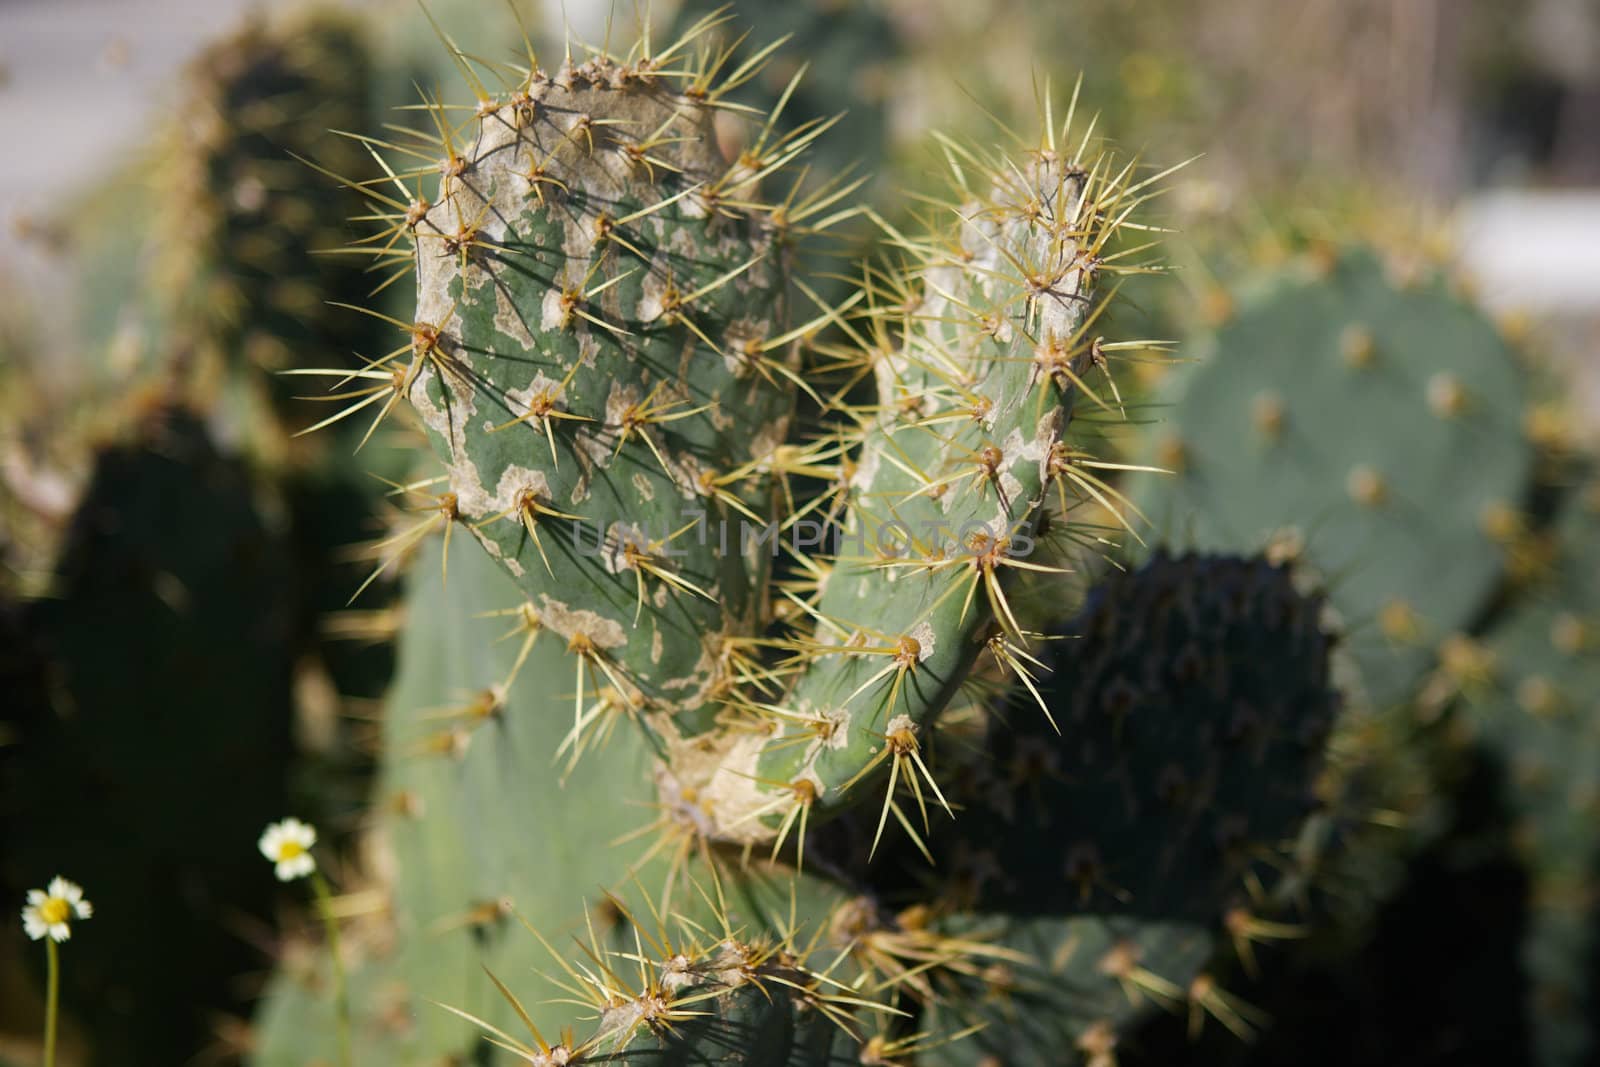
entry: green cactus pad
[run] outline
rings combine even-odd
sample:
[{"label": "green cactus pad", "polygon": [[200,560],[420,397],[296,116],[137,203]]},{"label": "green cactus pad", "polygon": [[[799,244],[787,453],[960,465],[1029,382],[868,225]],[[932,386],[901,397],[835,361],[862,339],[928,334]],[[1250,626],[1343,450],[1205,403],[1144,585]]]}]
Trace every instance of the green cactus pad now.
[{"label": "green cactus pad", "polygon": [[446,145],[442,192],[416,225],[419,298],[411,367],[403,384],[449,470],[453,507],[535,604],[544,623],[632,701],[639,718],[665,739],[711,727],[714,695],[726,684],[719,638],[754,626],[770,557],[741,543],[741,509],[761,528],[768,507],[741,483],[783,440],[794,391],[787,379],[783,270],[769,213],[757,206],[756,169],[778,169],[771,153],[729,164],[717,154],[711,105],[675,90],[646,61],[624,67],[599,59],[549,75],[537,71],[509,102],[485,104],[460,150]]},{"label": "green cactus pad", "polygon": [[1207,549],[1256,550],[1275,541],[1282,552],[1296,551],[1324,577],[1372,702],[1383,708],[1405,699],[1431,664],[1438,642],[1472,624],[1499,580],[1520,509],[1526,504],[1534,455],[1521,425],[1527,392],[1522,369],[1489,320],[1437,281],[1400,285],[1390,279],[1375,253],[1348,250],[1325,272],[1285,277],[1217,331],[1190,372],[1175,376],[1171,420],[1154,460],[1178,475],[1141,481],[1137,500],[1169,543]]},{"label": "green cactus pad", "polygon": [[[445,582],[436,547],[420,556],[408,584],[407,619],[397,650],[399,670],[388,700],[377,805],[385,814],[381,840],[393,859],[392,909],[402,955],[396,970],[417,995],[490,1017],[498,998],[481,971],[483,965],[513,981],[551,967],[552,960],[502,905],[512,906],[552,942],[582,932],[581,902],[618,883],[648,842],[628,847],[612,843],[654,820],[650,754],[642,734],[623,725],[569,777],[562,745],[574,719],[575,671],[557,635],[539,632],[512,686],[501,690],[529,635],[519,615],[484,616],[518,606],[519,599],[494,562],[481,553],[457,552]],[[460,1020],[419,1003],[416,1041],[435,1054],[468,1047],[473,1031]],[[553,988],[530,1002],[558,995]],[[493,1016],[506,1026],[515,1018]]]},{"label": "green cactus pad", "polygon": [[[449,1005],[505,1030],[519,1025],[484,969],[504,978],[545,1033],[588,1026],[583,1012],[560,1002],[565,976],[550,950],[584,959],[572,940],[587,945],[592,931],[600,952],[637,952],[632,929],[660,938],[651,913],[668,907],[708,930],[727,928],[752,938],[772,938],[787,925],[791,904],[814,924],[842,899],[842,890],[777,867],[719,861],[720,902],[701,853],[676,850],[695,839],[679,823],[690,815],[659,808],[647,737],[621,723],[573,769],[564,748],[573,727],[575,664],[555,635],[527,629],[514,590],[488,555],[461,552],[444,580],[441,547],[436,540],[417,559],[408,584],[407,620],[398,649],[400,667],[384,718],[383,767],[378,786],[374,866],[389,901],[383,935],[363,936],[360,925],[347,942],[377,946],[351,963],[377,1000],[357,1009],[357,1022],[402,1052],[395,1063],[433,1063],[437,1057],[462,1054],[478,1043],[478,1027],[430,1002]],[[333,1049],[330,1013],[319,1037],[280,1002],[306,999],[306,982],[327,983],[313,972],[298,980],[279,978],[281,990],[261,1016],[264,1038],[257,1064],[286,1067],[307,1045]],[[620,974],[638,970],[636,962],[614,963]],[[629,911],[624,915],[608,902],[607,890]],[[657,842],[669,846],[645,862]]]},{"label": "green cactus pad", "polygon": [[757,840],[784,833],[802,807],[823,817],[856,803],[889,774],[889,754],[910,755],[927,743],[918,737],[950,701],[994,624],[1023,640],[1003,593],[1013,576],[1039,564],[1028,559],[1044,494],[1062,473],[1066,425],[1094,346],[1082,336],[1090,317],[1093,253],[1116,225],[1108,220],[1124,190],[1043,148],[998,171],[982,195],[963,188],[957,227],[916,247],[924,261],[904,280],[903,304],[879,310],[905,338],[903,345],[864,356],[876,376],[877,406],[855,416],[863,425],[857,462],[849,470],[835,546],[813,611],[815,631],[794,645],[803,668],[783,699],[790,716],[775,737],[735,736],[706,792],[718,797],[717,834],[730,839]]}]

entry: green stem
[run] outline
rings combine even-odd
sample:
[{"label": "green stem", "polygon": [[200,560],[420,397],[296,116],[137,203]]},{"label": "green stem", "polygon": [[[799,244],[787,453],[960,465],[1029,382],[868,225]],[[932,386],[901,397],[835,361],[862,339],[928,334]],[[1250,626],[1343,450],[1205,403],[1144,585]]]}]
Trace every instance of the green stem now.
[{"label": "green stem", "polygon": [[48,964],[47,995],[44,1046],[44,1067],[54,1067],[59,996],[59,949],[54,939],[47,936],[46,941]]},{"label": "green stem", "polygon": [[310,876],[318,910],[325,927],[332,964],[335,991],[336,1028],[341,1067],[352,1067],[349,1000],[340,947],[338,924],[332,908],[332,897],[329,885],[318,870],[314,870]]}]

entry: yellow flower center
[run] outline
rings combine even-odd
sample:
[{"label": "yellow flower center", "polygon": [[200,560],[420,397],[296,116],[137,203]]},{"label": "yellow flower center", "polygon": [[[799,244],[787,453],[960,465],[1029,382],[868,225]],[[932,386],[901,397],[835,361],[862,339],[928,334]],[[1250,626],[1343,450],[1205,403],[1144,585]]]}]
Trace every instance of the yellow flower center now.
[{"label": "yellow flower center", "polygon": [[67,900],[57,897],[49,897],[39,908],[39,913],[44,922],[50,925],[54,925],[66,922],[71,916],[71,906]]},{"label": "yellow flower center", "polygon": [[296,858],[305,853],[306,849],[300,842],[292,840],[286,840],[280,843],[278,851],[278,862],[287,862]]}]

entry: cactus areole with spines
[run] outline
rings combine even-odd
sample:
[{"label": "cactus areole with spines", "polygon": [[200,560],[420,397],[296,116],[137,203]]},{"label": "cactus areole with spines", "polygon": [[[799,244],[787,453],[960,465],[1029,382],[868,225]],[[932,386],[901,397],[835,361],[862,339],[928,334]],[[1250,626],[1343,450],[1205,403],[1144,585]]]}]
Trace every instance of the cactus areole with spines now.
[{"label": "cactus areole with spines", "polygon": [[[550,76],[536,71],[505,101],[483,97],[464,138],[442,119],[438,194],[414,222],[418,301],[407,372],[396,377],[446,465],[456,514],[516,580],[541,626],[567,643],[580,689],[609,687],[615,703],[653,738],[664,801],[690,811],[708,839],[780,843],[795,823],[855,802],[893,735],[904,749],[952,697],[994,623],[1016,632],[1003,592],[1004,577],[1027,564],[1033,522],[1057,468],[1072,397],[1088,364],[1092,261],[1121,220],[1126,176],[1089,171],[1056,154],[1053,138],[1009,166],[982,166],[978,185],[958,172],[960,208],[921,242],[894,235],[914,262],[888,281],[797,327],[789,319],[792,288],[819,302],[803,280],[791,285],[784,260],[804,229],[782,170],[826,124],[776,136],[769,117],[731,161],[717,147],[718,92],[662,75],[657,61],[595,58]],[[773,477],[800,389],[798,339],[850,319],[885,340],[855,357],[876,377],[877,405],[867,410],[827,402],[850,426],[830,544],[807,562],[818,588],[805,610],[810,633],[778,642],[793,654],[777,669],[739,654],[772,623],[768,586],[786,515]]]}]

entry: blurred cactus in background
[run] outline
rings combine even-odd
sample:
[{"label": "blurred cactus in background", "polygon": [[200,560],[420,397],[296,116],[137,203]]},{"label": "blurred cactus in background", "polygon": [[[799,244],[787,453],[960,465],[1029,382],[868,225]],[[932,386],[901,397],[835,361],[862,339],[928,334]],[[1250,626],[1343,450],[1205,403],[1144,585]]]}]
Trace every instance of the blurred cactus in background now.
[{"label": "blurred cactus in background", "polygon": [[[98,1049],[133,1047],[151,1061],[178,1061],[211,1041],[218,1012],[243,1013],[251,989],[218,980],[258,966],[271,898],[238,841],[295,799],[331,816],[348,817],[365,793],[358,731],[338,718],[338,699],[377,696],[389,672],[385,649],[340,640],[328,613],[343,608],[365,575],[348,553],[378,529],[382,463],[351,458],[354,441],[294,439],[321,406],[297,401],[280,369],[364,346],[369,332],[324,302],[363,299],[374,285],[361,262],[315,254],[341,243],[360,201],[295,159],[342,145],[327,128],[367,123],[364,38],[348,17],[317,13],[249,26],[203,53],[188,70],[178,110],[128,185],[114,185],[70,223],[94,309],[81,353],[41,351],[18,340],[5,369],[32,387],[7,392],[17,414],[6,430],[7,594],[39,597],[16,609],[27,652],[17,662],[4,774],[5,886],[25,887],[60,849],[95,853],[78,868],[103,885],[124,878],[148,907],[105,911],[97,943],[80,945],[65,998]],[[157,923],[147,911],[159,900],[179,914]]]},{"label": "blurred cactus in background", "polygon": [[[238,973],[254,962],[239,922],[270,905],[269,889],[231,860],[238,839],[283,805],[289,755],[290,563],[282,537],[263,513],[243,465],[219,456],[196,416],[178,408],[146,412],[125,442],[102,449],[64,536],[50,596],[24,605],[16,625],[30,662],[7,686],[14,739],[3,761],[7,884],[13,886],[69,849],[89,883],[126,885],[139,907],[101,909],[94,936],[76,943],[65,1003],[97,1046],[137,1048],[150,1058],[185,1056],[206,1039],[208,1006],[221,1006],[214,976]],[[229,797],[228,803],[197,803],[196,796]]]},{"label": "blurred cactus in background", "polygon": [[[1433,196],[1455,194],[1483,132],[1462,86],[1507,62],[1508,16],[1475,9],[1426,72],[1408,62],[1442,37],[1437,4],[1183,10],[1102,2],[689,4],[597,14],[442,3],[263,15],[202,51],[138,154],[57,213],[81,313],[65,334],[24,306],[0,312],[0,683],[13,698],[0,737],[0,882],[16,895],[67,865],[97,902],[66,973],[63,1062],[338,1064],[1124,1065],[1172,1062],[1588,1062],[1596,1052],[1600,633],[1595,472],[1559,363],[1489,313],[1448,266]],[[257,835],[291,812],[317,824],[320,927],[263,873]],[[33,958],[0,950],[0,1062],[36,1060]]]},{"label": "blurred cactus in background", "polygon": [[[1593,1039],[1582,1017],[1593,965],[1582,889],[1592,833],[1583,829],[1585,737],[1600,724],[1587,697],[1563,697],[1596,663],[1587,633],[1584,517],[1592,496],[1590,461],[1578,451],[1549,367],[1525,354],[1462,296],[1459,284],[1412,253],[1314,245],[1238,296],[1195,350],[1199,362],[1172,375],[1156,390],[1171,406],[1167,426],[1152,436],[1144,453],[1175,473],[1171,478],[1142,475],[1130,490],[1170,543],[1219,550],[1262,549],[1321,579],[1345,631],[1347,736],[1331,745],[1347,765],[1322,786],[1324,807],[1301,846],[1321,853],[1331,918],[1306,966],[1339,982],[1340,968],[1371,967],[1385,940],[1366,941],[1411,863],[1413,879],[1430,878],[1441,862],[1489,878],[1497,868],[1526,866],[1527,919],[1523,949],[1471,992],[1481,1009],[1526,1020],[1531,1061],[1584,1063]],[[1326,1058],[1399,1055],[1415,1036],[1321,1036],[1325,1024],[1290,1006],[1313,1043],[1332,1041]],[[1437,1041],[1447,1047],[1482,1025],[1462,1010],[1435,1022]],[[1391,831],[1374,836],[1355,812],[1384,812]],[[1297,1041],[1292,1029],[1278,1038],[1280,1050]],[[1522,997],[1526,1005],[1510,1009],[1496,999]],[[1472,921],[1447,910],[1439,923]],[[1407,1055],[1450,1057],[1416,1047]]]}]

